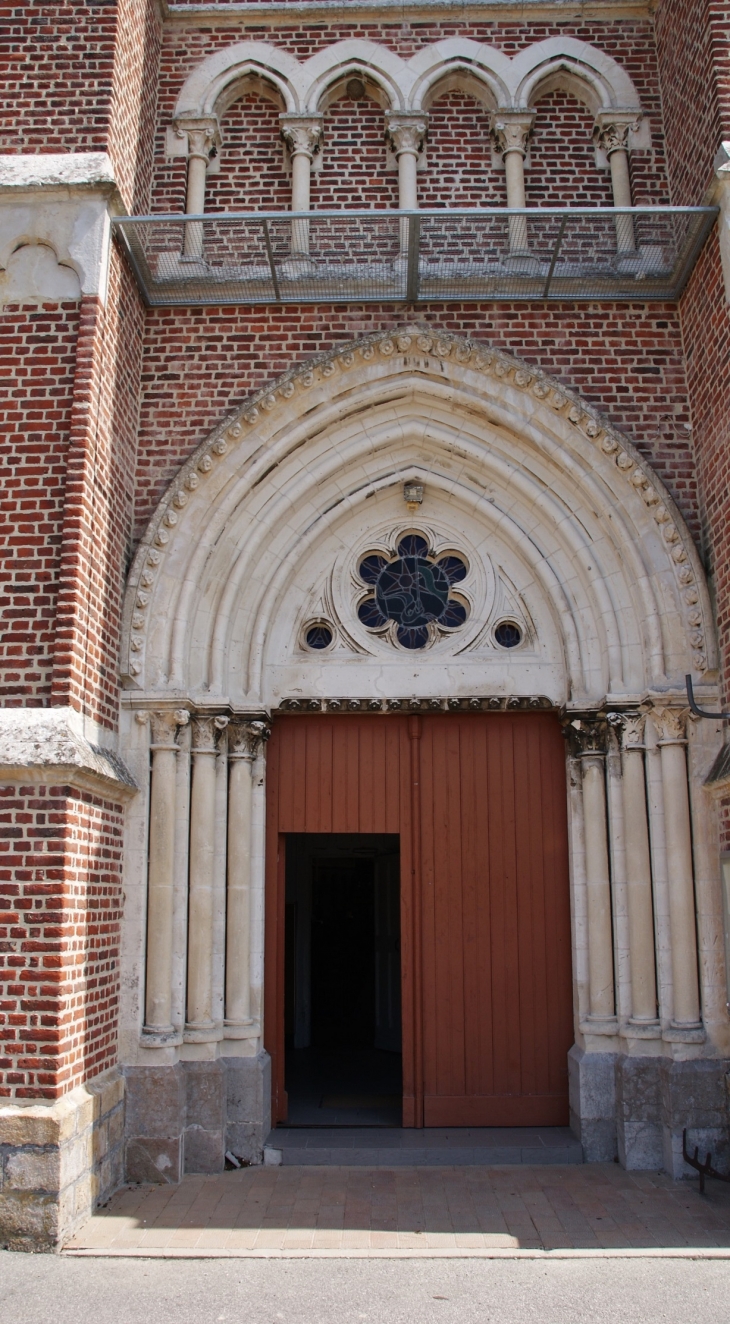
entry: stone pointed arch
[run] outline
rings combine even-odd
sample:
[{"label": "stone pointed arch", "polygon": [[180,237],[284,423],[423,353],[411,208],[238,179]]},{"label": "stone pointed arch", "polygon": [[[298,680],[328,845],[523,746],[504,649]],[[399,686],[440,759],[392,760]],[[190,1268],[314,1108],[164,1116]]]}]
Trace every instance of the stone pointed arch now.
[{"label": "stone pointed arch", "polygon": [[311,114],[320,111],[326,103],[328,91],[351,75],[361,75],[378,90],[384,107],[394,110],[404,109],[412,78],[409,65],[394,52],[381,44],[368,40],[351,38],[327,46],[309,58],[301,68],[306,82],[306,108]]},{"label": "stone pointed arch", "polygon": [[220,116],[238,96],[248,77],[268,82],[278,93],[287,112],[294,113],[303,109],[306,95],[306,81],[301,63],[282,48],[266,42],[243,41],[224,48],[207,57],[193,69],[180,90],[173,119]]},{"label": "stone pointed arch", "polygon": [[545,91],[553,90],[561,81],[566,90],[573,92],[596,114],[600,109],[621,109],[641,113],[641,104],[637,90],[627,71],[607,53],[590,44],[572,37],[563,36],[550,38],[526,48],[512,60],[510,70],[510,88],[514,107],[527,108]]},{"label": "stone pointed arch", "polygon": [[[336,657],[322,660],[315,684],[386,691],[405,684],[400,659],[385,654],[363,633],[347,604],[354,594],[350,551],[420,519],[440,546],[461,538],[477,579],[487,565],[511,587],[536,642],[532,654],[512,660],[484,650],[490,609],[476,588],[471,623],[463,636],[431,650],[423,665],[426,691],[450,693],[458,671],[470,688],[546,694],[554,704],[633,700],[647,691],[681,689],[685,672],[703,673],[713,666],[712,617],[702,567],[691,537],[668,492],[633,446],[577,395],[529,364],[474,341],[408,326],[345,345],[297,366],[246,402],[199,446],[168,489],[142,540],[128,581],[123,638],[125,684],[161,695],[217,698],[242,706],[276,706],[286,689],[302,689],[302,669],[315,665],[297,651],[301,622],[323,602],[335,618],[348,680],[335,676]],[[427,498],[417,516],[406,516],[402,484],[413,477],[424,482]]]}]

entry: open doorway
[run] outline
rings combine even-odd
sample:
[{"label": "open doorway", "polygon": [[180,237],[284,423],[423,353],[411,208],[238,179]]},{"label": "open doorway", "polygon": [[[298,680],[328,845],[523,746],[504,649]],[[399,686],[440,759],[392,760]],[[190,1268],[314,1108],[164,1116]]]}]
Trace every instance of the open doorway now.
[{"label": "open doorway", "polygon": [[332,834],[288,834],[286,840],[285,1068],[289,1126],[400,1126],[402,1121],[402,1087],[399,840],[398,835]]}]

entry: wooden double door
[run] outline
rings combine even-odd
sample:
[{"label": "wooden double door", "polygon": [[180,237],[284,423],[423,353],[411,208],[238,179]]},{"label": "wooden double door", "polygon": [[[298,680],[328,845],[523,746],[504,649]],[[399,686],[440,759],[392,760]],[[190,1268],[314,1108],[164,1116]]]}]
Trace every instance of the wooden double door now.
[{"label": "wooden double door", "polygon": [[287,1120],[284,1081],[285,873],[287,833],[399,834],[400,840],[403,1126],[495,1126],[566,1125],[568,1120],[567,1053],[573,1041],[571,956],[564,746],[558,722],[550,713],[448,714],[430,715],[301,715],[276,718],[267,753],[267,852],[265,1044],[273,1059],[273,1122]]}]

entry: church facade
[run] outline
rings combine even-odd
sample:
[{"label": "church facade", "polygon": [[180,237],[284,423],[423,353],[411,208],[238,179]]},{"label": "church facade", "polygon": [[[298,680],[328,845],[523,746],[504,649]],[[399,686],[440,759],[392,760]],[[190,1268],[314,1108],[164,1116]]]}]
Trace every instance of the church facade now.
[{"label": "church facade", "polygon": [[730,378],[730,96],[724,0],[97,0],[59,0],[9,17],[0,149],[0,298],[3,324],[2,639],[0,646],[0,1241],[13,1247],[54,1248],[121,1182],[178,1182],[185,1173],[277,1160],[276,1125],[387,1124],[414,1127],[570,1126],[585,1159],[685,1176],[684,1143],[730,1158],[730,450],[725,405]]}]

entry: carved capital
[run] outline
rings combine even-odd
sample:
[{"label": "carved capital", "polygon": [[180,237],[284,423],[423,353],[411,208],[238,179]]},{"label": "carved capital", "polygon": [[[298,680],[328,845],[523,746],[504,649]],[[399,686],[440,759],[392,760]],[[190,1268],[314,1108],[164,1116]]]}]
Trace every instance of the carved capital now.
[{"label": "carved capital", "polygon": [[635,112],[624,112],[613,110],[602,110],[597,113],[594,131],[594,137],[597,143],[609,157],[615,151],[629,151],[629,132],[638,128],[639,118]]},{"label": "carved capital", "polygon": [[626,751],[635,750],[644,750],[644,740],[645,714],[635,712],[631,713],[609,713],[607,720],[609,724],[616,732],[622,747]]},{"label": "carved capital", "polygon": [[535,111],[520,111],[498,110],[491,116],[490,132],[497,151],[503,156],[511,152],[518,152],[524,157],[535,120]]},{"label": "carved capital", "polygon": [[291,156],[304,155],[311,161],[321,145],[323,121],[322,115],[310,115],[282,114],[279,119],[281,135],[289,149]]},{"label": "carved capital", "polygon": [[422,151],[428,128],[428,116],[407,114],[400,112],[388,112],[386,119],[386,135],[397,158],[405,153],[416,156]]},{"label": "carved capital", "polygon": [[177,739],[179,729],[189,723],[189,713],[183,709],[155,711],[150,713],[151,735],[151,749],[178,750]]},{"label": "carved capital", "polygon": [[271,733],[270,727],[265,721],[259,720],[232,722],[229,733],[229,758],[236,759],[244,759],[253,763],[257,757],[262,746],[269,738]]},{"label": "carved capital", "polygon": [[201,754],[217,754],[219,736],[228,724],[228,718],[224,716],[197,716],[192,719],[192,750],[194,755]]},{"label": "carved capital", "polygon": [[689,714],[689,708],[665,708],[653,708],[651,715],[658,734],[660,745],[677,744],[682,744],[686,742],[686,725]]},{"label": "carved capital", "polygon": [[607,746],[608,724],[604,719],[594,718],[577,718],[568,722],[564,727],[564,731],[569,743],[571,754],[576,758],[601,757],[605,755]]},{"label": "carved capital", "polygon": [[193,117],[182,116],[173,122],[176,132],[187,136],[188,152],[188,158],[198,157],[208,164],[213,148],[219,149],[221,142],[221,137],[217,119],[213,116]]}]

